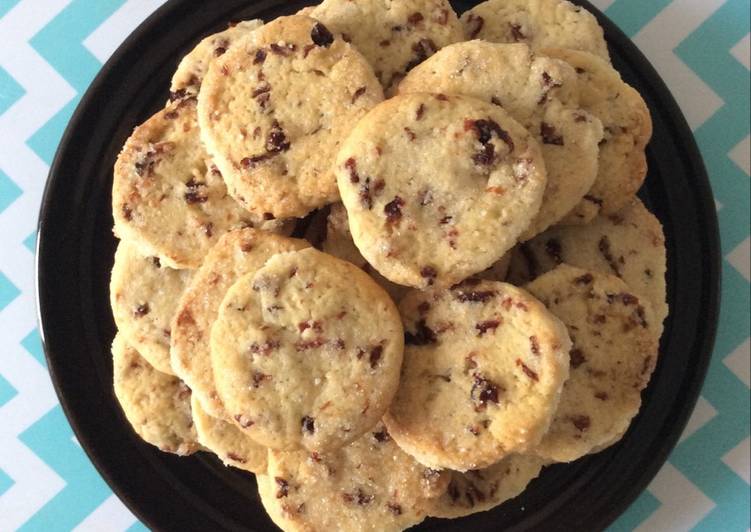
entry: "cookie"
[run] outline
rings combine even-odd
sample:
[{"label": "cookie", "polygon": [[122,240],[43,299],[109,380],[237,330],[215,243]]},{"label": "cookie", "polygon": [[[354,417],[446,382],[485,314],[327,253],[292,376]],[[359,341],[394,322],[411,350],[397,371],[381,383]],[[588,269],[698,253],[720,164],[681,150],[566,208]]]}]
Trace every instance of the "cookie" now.
[{"label": "cookie", "polygon": [[112,202],[116,236],[136,243],[144,255],[157,256],[164,266],[179,269],[196,269],[208,251],[224,233],[233,228],[262,226],[266,230],[278,230],[281,221],[266,222],[246,211],[228,195],[226,187],[219,171],[207,161],[209,157],[203,149],[199,138],[195,99],[189,97],[170,104],[137,128],[126,142],[115,164]]},{"label": "cookie", "polygon": [[259,476],[259,490],[264,507],[277,525],[287,531],[326,531],[333,530],[390,532],[403,530],[420,522],[426,517],[426,506],[445,491],[449,475],[422,466],[401,450],[390,437],[383,424],[379,424],[348,446],[328,454],[270,451],[268,475]]},{"label": "cookie", "polygon": [[499,44],[476,40],[447,46],[411,71],[399,86],[399,93],[422,92],[427,87],[436,92],[469,96],[502,106],[510,115],[533,133],[540,144],[548,178],[540,211],[522,236],[522,240],[526,240],[560,221],[579,203],[592,186],[597,175],[599,146],[603,134],[602,125],[598,119],[579,108],[576,71],[565,62],[534,54],[527,44]]},{"label": "cookie", "polygon": [[406,287],[395,284],[384,277],[367,263],[355,245],[351,234],[346,210],[342,203],[332,205],[327,218],[325,236],[321,244],[321,249],[327,253],[347,261],[361,268],[369,275],[397,302],[410,290]]},{"label": "cookie", "polygon": [[194,275],[178,304],[171,328],[171,364],[174,372],[188,384],[207,413],[216,418],[229,420],[216,391],[210,356],[210,330],[217,316],[221,302],[227,291],[239,277],[260,268],[272,255],[307,247],[306,242],[252,229],[241,229],[225,234],[209,252],[202,266]]},{"label": "cookie", "polygon": [[547,430],[557,406],[563,383],[568,375],[570,341],[564,325],[538,301],[524,290],[500,282],[474,281],[445,291],[411,292],[401,301],[400,308],[405,328],[405,354],[399,390],[384,419],[390,433],[401,448],[429,467],[464,471],[488,467],[510,454],[524,452],[537,444]]},{"label": "cookie", "polygon": [[254,473],[266,473],[268,449],[256,443],[231,423],[215,418],[207,414],[195,396],[191,400],[192,417],[194,422],[198,440],[202,446],[212,452],[226,465],[245,470]]},{"label": "cookie", "polygon": [[306,449],[320,453],[337,449],[354,440],[378,423],[397,389],[403,352],[403,331],[397,309],[386,293],[362,271],[353,265],[311,248],[280,254],[269,259],[263,267],[238,279],[226,294],[211,332],[211,357],[217,391],[231,417],[242,430],[256,441],[268,447],[283,450]]},{"label": "cookie", "polygon": [[562,222],[572,224],[586,224],[599,213],[607,215],[615,213],[628,205],[644,181],[647,170],[645,148],[652,136],[652,123],[649,110],[640,94],[621,79],[620,74],[606,61],[589,53],[558,49],[545,49],[542,53],[565,61],[575,68],[579,81],[580,104],[582,108],[598,118],[604,126],[604,135],[600,147],[598,174],[593,186],[579,205]]},{"label": "cookie", "polygon": [[114,318],[121,335],[127,343],[133,346],[151,365],[162,373],[173,374],[169,352],[171,331],[170,327],[179,298],[191,279],[192,270],[177,270],[161,265],[161,261],[156,257],[144,257],[135,245],[127,241],[121,241],[117,248],[110,284],[110,300]]},{"label": "cookie", "polygon": [[642,294],[649,302],[655,314],[655,322],[661,335],[663,321],[669,315],[666,300],[666,256],[665,239],[661,224],[653,214],[649,212],[640,200],[636,199],[626,208],[612,216],[599,216],[586,226],[558,226],[521,245],[514,251],[510,267],[509,280],[514,284],[524,284],[564,262],[573,266],[616,275],[622,279],[635,293]]},{"label": "cookie", "polygon": [[212,62],[201,88],[198,105],[202,139],[224,177],[231,195],[253,213],[279,218],[303,216],[312,210],[339,199],[336,183],[330,167],[341,142],[358,119],[383,98],[382,90],[370,66],[358,51],[314,19],[300,15],[279,18],[255,31],[252,39],[246,39]]},{"label": "cookie", "polygon": [[552,47],[581,50],[595,54],[609,62],[609,55],[603,32],[595,17],[586,10],[565,0],[488,0],[465,12],[461,18],[468,39],[480,39],[491,42],[508,43],[524,42],[534,50]]},{"label": "cookie", "polygon": [[201,84],[211,62],[222,55],[237,41],[244,38],[263,25],[263,20],[255,19],[232,24],[225,30],[209,36],[201,40],[192,51],[181,60],[171,81],[170,92],[170,99],[174,101],[183,98],[187,95],[197,95],[200,89]]},{"label": "cookie", "polygon": [[130,346],[121,334],[117,334],[112,344],[113,366],[113,378],[115,395],[128,421],[136,432],[143,440],[165,452],[181,455],[188,455],[198,450],[197,439],[191,416],[190,403],[191,390],[177,378],[154,369],[134,348]]},{"label": "cookie", "polygon": [[655,331],[655,323],[651,307],[643,297],[635,295],[625,283],[616,276],[577,268],[563,264],[527,285],[528,290],[546,304],[549,310],[566,324],[573,343],[570,355],[570,375],[564,386],[560,402],[550,429],[533,452],[542,458],[559,462],[570,462],[613,443],[625,432],[641,404],[641,392],[647,385],[657,359],[659,335]]},{"label": "cookie", "polygon": [[456,518],[489,510],[521,494],[530,482],[538,476],[544,464],[543,460],[534,456],[512,455],[485,469],[469,471],[465,473],[450,471],[450,479],[446,492],[440,497],[431,500],[427,515],[443,518]]},{"label": "cookie", "polygon": [[406,0],[402,1],[362,0],[355,2],[347,0],[324,0],[310,15],[353,44],[371,64],[378,78],[385,89],[392,87],[412,68],[443,47],[463,40],[463,29],[448,0]]},{"label": "cookie", "polygon": [[449,286],[489,267],[514,245],[520,234],[524,232],[539,209],[546,182],[544,163],[538,143],[523,127],[498,106],[468,97],[416,93],[397,96],[380,104],[358,123],[343,145],[334,165],[342,200],[347,210],[352,238],[365,259],[385,277],[398,284],[420,288],[431,286]]}]

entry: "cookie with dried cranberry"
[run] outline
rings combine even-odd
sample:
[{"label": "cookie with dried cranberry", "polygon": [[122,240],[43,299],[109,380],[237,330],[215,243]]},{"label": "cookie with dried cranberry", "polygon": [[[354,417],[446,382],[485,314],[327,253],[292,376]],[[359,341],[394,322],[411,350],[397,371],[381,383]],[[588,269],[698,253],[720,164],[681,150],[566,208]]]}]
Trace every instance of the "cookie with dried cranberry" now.
[{"label": "cookie with dried cranberry", "polygon": [[194,269],[199,267],[209,249],[214,245],[222,234],[236,227],[261,227],[268,230],[281,230],[281,221],[267,221],[246,211],[227,194],[227,189],[219,171],[210,163],[199,138],[195,98],[188,97],[170,104],[137,128],[126,142],[115,164],[112,201],[116,235],[137,245],[144,255],[157,256],[164,266],[180,269]]},{"label": "cookie with dried cranberry", "polygon": [[647,170],[645,148],[652,136],[652,123],[649,109],[639,93],[621,79],[620,74],[606,61],[590,53],[559,49],[544,49],[542,53],[567,62],[576,69],[579,82],[580,104],[582,108],[598,118],[604,126],[604,136],[600,144],[598,175],[592,187],[580,204],[561,222],[569,224],[586,224],[599,213],[607,215],[613,214],[628,205],[644,181]]},{"label": "cookie with dried cranberry", "polygon": [[259,215],[269,213],[277,218],[302,216],[339,198],[331,163],[343,139],[356,122],[371,108],[383,99],[382,90],[370,66],[357,50],[314,19],[297,15],[279,18],[255,31],[252,39],[246,39],[212,62],[198,97],[199,119],[202,139],[224,177],[231,195],[249,210]]},{"label": "cookie with dried cranberry", "polygon": [[327,218],[325,236],[320,247],[324,252],[347,261],[361,268],[369,275],[397,302],[406,294],[409,288],[393,283],[384,277],[367,263],[355,245],[351,234],[346,210],[341,203],[332,205]]},{"label": "cookie with dried cranberry", "polygon": [[614,215],[597,217],[587,226],[561,226],[555,227],[516,248],[512,256],[509,274],[510,283],[524,284],[564,262],[577,267],[617,275],[635,292],[644,296],[650,304],[655,314],[655,322],[661,335],[663,321],[668,316],[668,306],[666,302],[666,254],[665,239],[660,221],[637,198],[627,207]]},{"label": "cookie with dried cranberry", "polygon": [[385,90],[394,87],[410,69],[422,62],[444,46],[464,40],[463,29],[448,0],[407,0],[398,2],[375,0],[352,2],[348,0],[325,0],[310,14],[332,30],[351,42],[371,64]]},{"label": "cookie with dried cranberry", "polygon": [[550,47],[564,48],[589,52],[609,62],[609,55],[603,32],[596,19],[590,12],[565,0],[488,0],[465,12],[461,18],[468,39],[480,39],[491,42],[506,43],[526,43],[534,50]]},{"label": "cookie with dried cranberry", "polygon": [[560,402],[550,429],[533,452],[542,458],[560,462],[570,462],[613,443],[626,431],[632,419],[639,411],[642,391],[648,383],[657,359],[659,337],[651,307],[644,297],[635,295],[621,279],[613,275],[576,268],[563,264],[527,285],[528,290],[546,304],[549,310],[565,323],[573,343],[570,355],[570,375],[564,386]]},{"label": "cookie with dried cranberry", "polygon": [[602,125],[598,119],[579,108],[576,72],[566,62],[534,54],[526,44],[499,44],[476,40],[447,46],[411,71],[399,86],[399,93],[422,92],[427,87],[436,92],[469,96],[502,106],[514,118],[535,135],[541,147],[548,179],[540,211],[522,236],[526,240],[560,221],[579,203],[592,186],[597,175],[599,146],[603,134]]},{"label": "cookie with dried cranberry", "polygon": [[198,440],[202,446],[212,452],[226,465],[256,473],[266,473],[267,459],[268,449],[255,442],[242,432],[233,424],[213,417],[207,414],[195,396],[191,400],[192,417],[194,422]]},{"label": "cookie with dried cranberry", "polygon": [[163,373],[173,374],[169,353],[171,330],[171,323],[179,299],[191,279],[192,270],[176,270],[162,265],[158,258],[145,256],[140,253],[137,247],[128,241],[121,241],[117,249],[110,282],[110,301],[115,322],[121,334],[150,364]]},{"label": "cookie with dried cranberry", "polygon": [[208,253],[202,266],[196,272],[179,301],[171,327],[171,364],[174,372],[188,384],[207,413],[219,419],[229,420],[216,391],[210,356],[210,330],[218,314],[221,302],[230,286],[241,276],[259,269],[272,255],[308,247],[307,242],[253,229],[242,229],[226,233]]},{"label": "cookie with dried cranberry", "polygon": [[532,480],[538,476],[544,464],[543,460],[534,456],[512,455],[489,467],[462,473],[454,471],[449,472],[450,480],[446,491],[441,497],[431,500],[428,512],[429,516],[444,518],[456,518],[489,510],[521,494]]},{"label": "cookie with dried cranberry", "polygon": [[237,41],[244,38],[263,25],[263,20],[255,19],[230,25],[226,30],[211,35],[203,39],[181,60],[171,81],[170,92],[170,99],[174,100],[183,98],[188,95],[197,95],[200,90],[201,84],[210,64],[214,59],[223,55]]},{"label": "cookie with dried cranberry", "polygon": [[125,339],[123,335],[117,334],[112,344],[113,366],[113,379],[115,395],[128,421],[139,436],[145,441],[163,451],[184,456],[197,451],[199,447],[191,416],[190,402],[191,390],[177,378],[154,369]]},{"label": "cookie with dried cranberry", "polygon": [[472,98],[453,95],[414,93],[395,97],[382,103],[361,120],[344,143],[334,165],[343,202],[346,208],[354,242],[366,260],[385,277],[398,284],[420,288],[450,286],[489,267],[514,245],[539,210],[546,183],[545,167],[539,144],[527,130],[498,106]]},{"label": "cookie with dried cranberry", "polygon": [[421,522],[426,516],[426,508],[445,491],[449,473],[441,473],[421,465],[400,449],[391,438],[384,425],[380,423],[348,446],[326,454],[298,452],[287,453],[276,451],[270,451],[268,473],[259,477],[258,482],[261,499],[267,511],[276,524],[287,531],[334,530],[361,531],[399,531]]},{"label": "cookie with dried cranberry", "polygon": [[283,450],[305,449],[318,452],[335,450],[358,438],[378,422],[388,406],[397,388],[403,352],[403,330],[397,309],[386,292],[356,266],[309,247],[300,251],[279,254],[269,259],[263,267],[238,279],[226,294],[211,332],[211,358],[217,390],[235,424],[256,441],[268,447]]},{"label": "cookie with dried cranberry", "polygon": [[563,383],[568,375],[570,341],[565,326],[536,299],[523,290],[504,283],[488,281],[472,281],[444,291],[412,291],[402,300],[400,307],[405,329],[405,354],[399,390],[384,419],[389,431],[401,448],[429,467],[466,471],[488,467],[510,454],[525,452],[537,445],[547,430],[557,406]]}]

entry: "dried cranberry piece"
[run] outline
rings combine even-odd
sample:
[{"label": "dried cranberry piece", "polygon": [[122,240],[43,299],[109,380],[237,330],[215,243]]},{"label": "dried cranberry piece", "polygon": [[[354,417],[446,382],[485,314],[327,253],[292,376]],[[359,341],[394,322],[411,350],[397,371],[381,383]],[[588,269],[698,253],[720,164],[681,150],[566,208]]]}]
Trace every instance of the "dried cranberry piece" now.
[{"label": "dried cranberry piece", "polygon": [[598,249],[600,253],[606,261],[612,270],[616,275],[620,277],[621,273],[618,264],[613,255],[611,249],[611,245],[608,236],[603,236],[598,243]]},{"label": "dried cranberry piece", "polygon": [[421,277],[428,280],[428,285],[432,287],[434,280],[437,276],[437,272],[434,267],[429,266],[425,266],[421,268],[420,273]]},{"label": "dried cranberry piece", "polygon": [[317,22],[313,27],[311,31],[311,41],[318,46],[325,47],[329,47],[334,41],[334,37],[330,31],[324,25],[319,22]]},{"label": "dried cranberry piece", "polygon": [[314,434],[315,430],[315,418],[308,416],[304,416],[301,420],[301,425],[303,433]]},{"label": "dried cranberry piece", "polygon": [[278,121],[274,120],[272,123],[271,129],[267,138],[266,147],[267,152],[272,153],[277,153],[287,151],[290,147],[290,143],[286,138],[286,136]]},{"label": "dried cranberry piece", "polygon": [[150,307],[148,303],[145,303],[138,305],[135,309],[133,313],[135,317],[139,318],[149,314],[150,310]]},{"label": "dried cranberry piece", "polygon": [[539,379],[538,374],[530,368],[520,359],[516,359],[516,365],[521,368],[524,373],[531,379],[537,382]]},{"label": "dried cranberry piece", "polygon": [[575,278],[574,280],[574,284],[579,285],[587,285],[592,283],[594,279],[593,280],[593,276],[589,273],[587,273],[583,275]]},{"label": "dried cranberry piece", "polygon": [[379,345],[372,348],[369,355],[369,362],[372,369],[376,368],[382,356],[383,350],[383,346]]},{"label": "dried cranberry piece", "polygon": [[470,397],[476,404],[475,410],[480,411],[485,409],[488,402],[499,403],[499,391],[503,389],[497,384],[479,374],[474,374],[474,382],[470,393]]},{"label": "dried cranberry piece", "polygon": [[373,436],[376,441],[380,443],[384,443],[389,441],[392,439],[391,438],[387,430],[385,428],[381,430],[381,431],[373,433]]},{"label": "dried cranberry piece", "polygon": [[354,104],[360,97],[366,93],[367,89],[368,88],[364,86],[359,88],[353,93],[353,94],[351,102]]},{"label": "dried cranberry piece", "polygon": [[495,331],[502,322],[499,320],[487,320],[478,323],[475,325],[475,329],[478,330],[478,336],[483,336],[487,331],[491,330]]},{"label": "dried cranberry piece", "polygon": [[289,482],[284,479],[280,477],[275,477],[275,481],[278,487],[278,490],[276,494],[276,498],[283,498],[288,496],[289,486]]},{"label": "dried cranberry piece", "polygon": [[458,301],[463,302],[481,302],[483,303],[488,301],[497,295],[497,292],[492,290],[488,290],[486,291],[461,291],[455,296]]},{"label": "dried cranberry piece", "polygon": [[402,210],[401,210],[405,203],[403,199],[399,196],[395,196],[393,200],[385,205],[384,210],[388,224],[397,224],[401,220],[402,216]]},{"label": "dried cranberry piece", "polygon": [[412,49],[416,56],[411,60],[408,63],[405,67],[405,71],[409,71],[432,55],[438,51],[438,48],[432,40],[427,38],[423,38],[413,44]]},{"label": "dried cranberry piece", "polygon": [[574,416],[570,416],[570,420],[576,428],[578,430],[582,432],[586,431],[590,427],[591,423],[589,416],[583,415],[576,415]]},{"label": "dried cranberry piece", "polygon": [[207,186],[203,183],[197,182],[192,178],[186,183],[186,190],[184,197],[185,201],[189,204],[204,203],[208,201],[208,196],[204,192],[203,187]]},{"label": "dried cranberry piece", "polygon": [[583,354],[581,350],[577,348],[575,348],[570,351],[570,364],[571,368],[575,369],[579,367],[583,363],[587,361]]},{"label": "dried cranberry piece", "polygon": [[467,20],[467,26],[468,32],[470,39],[475,39],[482,29],[484,25],[484,18],[478,15],[470,14]]},{"label": "dried cranberry piece", "polygon": [[397,515],[397,516],[402,514],[402,508],[399,504],[393,503],[387,503],[387,507],[392,514]]},{"label": "dried cranberry piece", "polygon": [[529,337],[531,348],[531,352],[535,355],[539,356],[540,354],[540,347],[539,342],[537,336],[533,335]]},{"label": "dried cranberry piece", "polygon": [[425,319],[420,319],[415,326],[415,333],[411,333],[409,330],[405,331],[405,344],[420,346],[436,343],[437,339],[435,332],[427,326]]},{"label": "dried cranberry piece", "polygon": [[415,13],[410,14],[407,20],[410,25],[416,25],[420,23],[420,22],[424,20],[424,16],[419,12],[415,12]]},{"label": "dried cranberry piece", "polygon": [[522,32],[521,24],[509,23],[509,26],[512,36],[516,42],[523,40],[527,37]]},{"label": "dried cranberry piece", "polygon": [[255,56],[253,61],[253,65],[262,64],[266,61],[267,54],[265,50],[261,48],[256,51]]},{"label": "dried cranberry piece", "polygon": [[540,133],[542,140],[544,144],[553,145],[563,146],[564,142],[562,136],[557,134],[555,127],[545,122],[541,122],[540,129]]}]

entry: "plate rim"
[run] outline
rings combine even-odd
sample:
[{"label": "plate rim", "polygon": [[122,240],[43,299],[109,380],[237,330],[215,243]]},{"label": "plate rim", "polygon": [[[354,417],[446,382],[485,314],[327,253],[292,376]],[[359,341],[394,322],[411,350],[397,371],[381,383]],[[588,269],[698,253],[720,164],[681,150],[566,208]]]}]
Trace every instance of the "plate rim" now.
[{"label": "plate rim", "polygon": [[[703,315],[707,320],[700,347],[701,357],[687,386],[687,400],[682,406],[668,436],[664,438],[637,481],[631,484],[598,526],[604,529],[622,515],[646,488],[666,462],[682,434],[700,396],[713,355],[719,323],[721,304],[722,260],[720,231],[711,183],[700,149],[682,111],[667,85],[651,63],[631,39],[613,22],[587,0],[571,0],[592,13],[608,35],[608,44],[617,43],[620,54],[639,65],[638,74],[649,79],[660,104],[660,112],[670,116],[669,123],[677,134],[676,143],[685,148],[685,157],[694,177],[697,212],[702,218],[701,224],[710,254],[702,258],[706,271],[706,291],[708,299]],[[46,325],[41,294],[45,291],[45,274],[41,264],[46,242],[44,234],[48,209],[55,200],[53,194],[70,139],[80,127],[85,110],[90,106],[107,78],[133,46],[173,11],[191,0],[168,0],[140,23],[117,48],[101,68],[84,93],[69,121],[61,138],[47,176],[38,215],[34,262],[34,277],[36,320],[51,381],[65,416],[87,457],[112,491],[141,522],[154,529],[154,522],[122,486],[113,479],[98,452],[94,452],[89,443],[91,436],[81,429],[57,376],[55,355],[48,350]]]}]

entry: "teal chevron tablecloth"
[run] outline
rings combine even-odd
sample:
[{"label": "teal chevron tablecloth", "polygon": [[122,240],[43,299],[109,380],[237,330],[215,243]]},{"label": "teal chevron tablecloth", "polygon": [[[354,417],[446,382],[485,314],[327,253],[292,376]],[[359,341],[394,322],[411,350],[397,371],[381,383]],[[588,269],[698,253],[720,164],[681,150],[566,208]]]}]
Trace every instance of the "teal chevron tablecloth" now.
[{"label": "teal chevron tablecloth", "polygon": [[[65,126],[85,89],[109,55],[142,20],[161,4],[162,0],[0,0],[0,532],[15,530],[54,532],[73,529],[85,531],[138,530],[144,528],[112,493],[80,449],[58,403],[47,372],[36,325],[33,282],[36,217],[48,169]],[[647,55],[675,95],[695,133],[711,176],[721,228],[723,263],[722,312],[718,338],[708,377],[695,411],[678,446],[650,486],[613,526],[613,531],[744,531],[749,529],[749,477],[750,293],[749,184],[751,146],[749,134],[750,0],[594,0],[595,4],[622,28]]]}]

